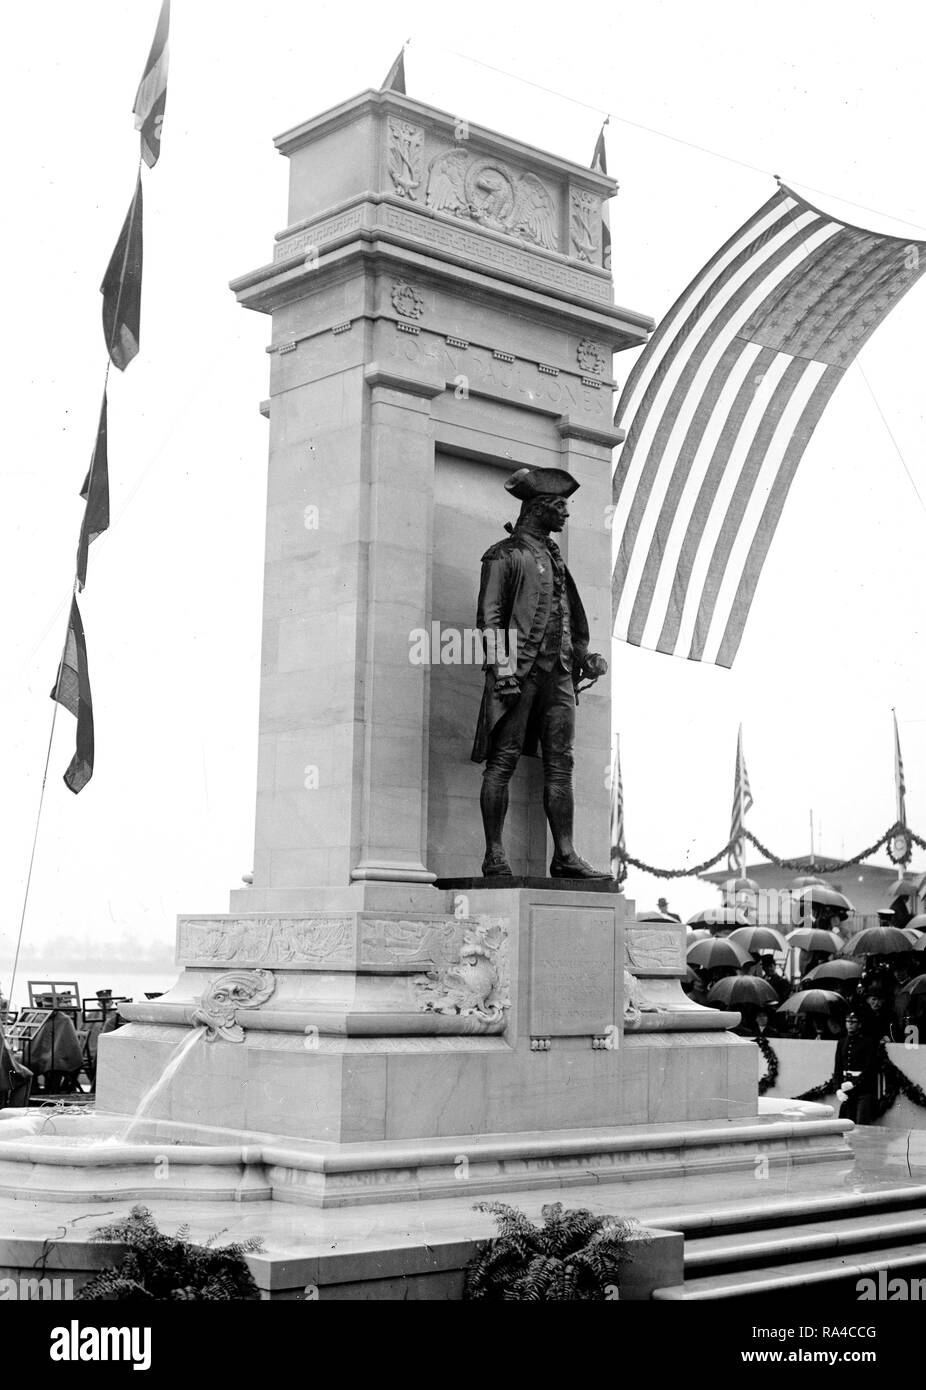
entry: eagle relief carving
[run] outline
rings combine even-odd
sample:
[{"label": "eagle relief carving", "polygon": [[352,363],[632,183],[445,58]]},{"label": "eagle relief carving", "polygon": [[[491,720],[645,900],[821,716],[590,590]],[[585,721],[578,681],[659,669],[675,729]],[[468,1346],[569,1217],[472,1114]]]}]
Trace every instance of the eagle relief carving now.
[{"label": "eagle relief carving", "polygon": [[469,219],[485,227],[520,239],[548,250],[557,250],[556,210],[552,195],[538,177],[528,172],[517,174],[501,161],[493,158],[475,158],[467,151],[455,149],[437,156],[430,162],[425,202],[432,211]]}]

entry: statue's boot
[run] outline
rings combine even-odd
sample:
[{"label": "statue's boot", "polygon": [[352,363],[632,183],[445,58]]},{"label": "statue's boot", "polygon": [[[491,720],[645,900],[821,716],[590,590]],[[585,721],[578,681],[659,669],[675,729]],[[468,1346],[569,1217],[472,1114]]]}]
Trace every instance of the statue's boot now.
[{"label": "statue's boot", "polygon": [[596,869],[574,851],[570,854],[564,856],[554,855],[550,865],[550,876],[554,878],[585,879],[590,880],[609,880],[613,877],[611,873]]},{"label": "statue's boot", "polygon": [[508,786],[483,779],[480,801],[486,844],[486,853],[482,865],[483,877],[512,877],[512,870],[503,849],[502,834],[508,807]]}]

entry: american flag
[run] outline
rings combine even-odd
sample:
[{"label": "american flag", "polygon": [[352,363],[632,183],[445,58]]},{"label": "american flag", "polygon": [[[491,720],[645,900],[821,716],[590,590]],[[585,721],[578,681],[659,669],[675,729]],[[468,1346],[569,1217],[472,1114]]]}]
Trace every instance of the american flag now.
[{"label": "american flag", "polygon": [[899,733],[896,715],[896,710],[893,714],[895,753],[895,777],[897,812],[897,821],[906,827],[905,789],[905,781],[903,763],[899,739]]},{"label": "american flag", "polygon": [[745,814],[753,807],[753,800],[743,753],[742,738],[742,725],[738,732],[730,840],[736,842],[735,849],[728,854],[728,869],[743,873],[745,866],[745,845],[743,835]]},{"label": "american flag", "polygon": [[610,800],[610,832],[612,876],[620,885],[626,877],[626,854],[623,795],[619,745],[619,738],[616,745],[611,775]]},{"label": "american flag", "polygon": [[800,459],[831,394],[862,345],[926,268],[926,243],[873,234],[829,217],[783,186],[714,256],[671,308],[635,365],[620,398],[614,423],[628,422],[628,432],[614,477],[614,533],[617,547],[612,579],[614,636],[636,645],[729,668],[735,658],[759,576]]}]

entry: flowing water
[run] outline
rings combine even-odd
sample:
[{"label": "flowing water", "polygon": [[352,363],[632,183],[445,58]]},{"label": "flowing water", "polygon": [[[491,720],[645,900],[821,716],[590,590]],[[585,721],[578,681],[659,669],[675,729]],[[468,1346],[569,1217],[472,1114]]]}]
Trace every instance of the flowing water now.
[{"label": "flowing water", "polygon": [[135,1130],[151,1111],[155,1103],[176,1075],[184,1061],[196,1045],[205,1035],[205,1028],[201,1025],[192,1029],[183,1039],[170,1056],[160,1077],[141,1098],[135,1113],[129,1120],[125,1127],[113,1137],[120,1142],[128,1141],[135,1137]]}]

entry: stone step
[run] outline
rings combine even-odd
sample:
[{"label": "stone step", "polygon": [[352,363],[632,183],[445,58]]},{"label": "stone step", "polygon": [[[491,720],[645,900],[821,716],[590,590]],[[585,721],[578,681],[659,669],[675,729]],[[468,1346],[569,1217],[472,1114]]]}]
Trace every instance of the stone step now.
[{"label": "stone step", "polygon": [[865,1277],[877,1280],[880,1272],[918,1271],[916,1278],[926,1276],[926,1244],[891,1246],[853,1259],[849,1253],[811,1261],[773,1265],[757,1269],[735,1270],[686,1279],[683,1284],[656,1289],[651,1298],[660,1301],[697,1301],[756,1296],[783,1293],[797,1295],[809,1285],[819,1286],[856,1281]]},{"label": "stone step", "polygon": [[768,1266],[780,1261],[808,1260],[828,1254],[857,1252],[872,1246],[923,1243],[923,1252],[926,1259],[926,1212],[910,1213],[878,1214],[864,1222],[852,1215],[838,1220],[810,1222],[797,1226],[776,1228],[772,1231],[756,1231],[752,1241],[738,1233],[685,1242],[685,1272],[693,1274],[760,1264]]},{"label": "stone step", "polygon": [[689,1239],[726,1232],[748,1231],[792,1225],[805,1221],[818,1220],[831,1216],[837,1218],[842,1214],[861,1214],[874,1212],[926,1210],[926,1185],[910,1185],[859,1192],[845,1191],[804,1198],[790,1197],[769,1203],[761,1200],[734,1206],[727,1204],[646,1218],[650,1227],[680,1231]]}]

